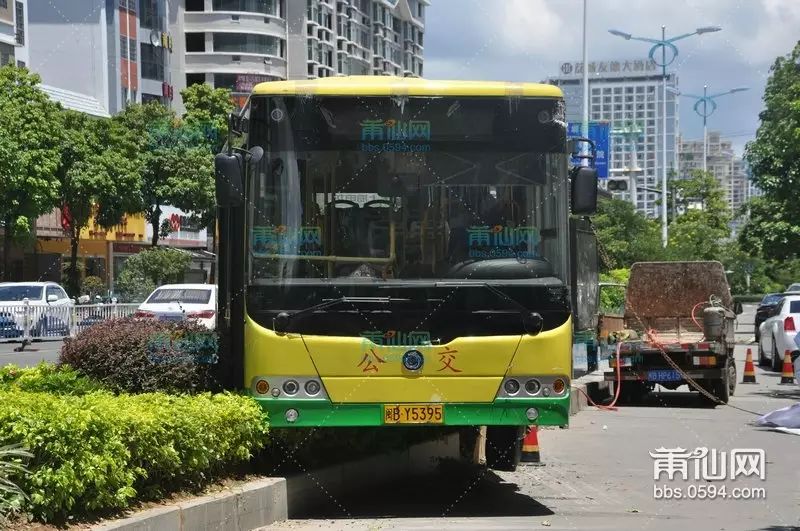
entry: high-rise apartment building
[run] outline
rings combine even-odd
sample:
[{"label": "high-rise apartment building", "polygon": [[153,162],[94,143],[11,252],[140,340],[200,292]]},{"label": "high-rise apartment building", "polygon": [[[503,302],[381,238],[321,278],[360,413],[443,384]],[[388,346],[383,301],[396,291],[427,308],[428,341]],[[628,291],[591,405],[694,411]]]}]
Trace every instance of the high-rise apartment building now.
[{"label": "high-rise apartment building", "polygon": [[[747,164],[743,159],[735,155],[731,141],[723,138],[719,132],[713,131],[708,133],[707,158],[707,169],[718,181],[725,192],[728,205],[732,212],[736,211],[751,198],[750,172]],[[699,140],[681,140],[679,155],[679,177],[684,178],[691,176],[693,171],[703,170],[703,139]]]},{"label": "high-rise apartment building", "polygon": [[[610,171],[623,170],[631,165],[631,152],[635,154],[640,169],[637,179],[637,210],[651,217],[657,217],[660,213],[660,194],[651,190],[660,190],[664,164],[670,173],[677,167],[675,146],[678,127],[678,98],[672,90],[666,92],[666,127],[667,151],[663,152],[662,132],[664,120],[662,108],[663,81],[661,70],[651,61],[645,59],[625,60],[593,61],[588,64],[590,99],[589,117],[591,121],[608,121],[612,130],[641,130],[636,138],[623,138],[612,134],[608,157]],[[547,81],[560,87],[564,93],[568,122],[581,122],[583,113],[583,92],[582,79],[584,66],[582,62],[565,62],[560,64],[560,75]],[[667,87],[677,88],[677,78],[674,73],[668,73]],[[627,200],[632,200],[628,192],[613,192],[614,196]]]},{"label": "high-rise apartment building", "polygon": [[385,74],[403,76],[421,76],[423,71],[424,19],[428,0],[170,0],[170,28],[176,36],[173,69],[176,98],[181,89],[192,84],[205,82],[217,87],[230,89],[239,104],[243,103],[255,84],[265,81],[351,75]]},{"label": "high-rise apartment building", "polygon": [[57,8],[50,2],[37,1],[29,4],[28,51],[30,68],[42,77],[44,88],[51,96],[67,107],[101,116],[112,115],[122,110],[129,103],[156,100],[169,105],[175,94],[169,77],[171,73],[170,62],[173,39],[168,32],[167,0],[71,0],[59,3]]},{"label": "high-rise apartment building", "polygon": [[5,65],[11,62],[24,67],[28,62],[26,30],[27,26],[27,0],[0,0],[0,66]]}]

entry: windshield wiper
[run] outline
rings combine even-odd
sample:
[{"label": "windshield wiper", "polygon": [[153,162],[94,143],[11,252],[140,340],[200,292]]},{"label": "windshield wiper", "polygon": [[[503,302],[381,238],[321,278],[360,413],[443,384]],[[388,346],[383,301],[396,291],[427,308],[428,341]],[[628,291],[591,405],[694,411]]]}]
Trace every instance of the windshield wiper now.
[{"label": "windshield wiper", "polygon": [[291,320],[297,316],[322,310],[344,303],[350,303],[354,304],[363,303],[377,303],[388,304],[394,301],[408,300],[389,297],[341,297],[325,301],[319,304],[313,305],[291,313],[285,312],[280,312],[273,320],[273,328],[276,333],[282,334],[287,332]]}]

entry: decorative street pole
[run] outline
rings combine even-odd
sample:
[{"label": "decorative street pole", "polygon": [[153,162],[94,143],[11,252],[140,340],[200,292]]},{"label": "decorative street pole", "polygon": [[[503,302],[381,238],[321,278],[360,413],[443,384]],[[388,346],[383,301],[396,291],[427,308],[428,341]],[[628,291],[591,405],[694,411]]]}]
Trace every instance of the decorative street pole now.
[{"label": "decorative street pole", "polygon": [[[668,74],[667,76],[667,67],[674,62],[679,53],[677,47],[674,43],[679,40],[695,35],[720,31],[721,27],[713,26],[699,28],[693,32],[676,36],[669,39],[666,38],[666,26],[662,26],[662,35],[660,40],[650,38],[636,37],[631,34],[617,30],[608,30],[611,34],[629,40],[636,40],[652,44],[649,53],[649,59],[662,68],[662,169],[662,197],[667,198],[667,106],[666,101]],[[662,199],[662,245],[666,248],[668,240],[667,209],[666,201]],[[657,61],[656,54],[660,49],[661,61]],[[667,61],[667,49],[671,50],[671,58]]]},{"label": "decorative street pole", "polygon": [[724,92],[708,95],[708,85],[704,85],[702,96],[682,93],[676,90],[672,91],[676,94],[695,99],[694,110],[703,120],[703,171],[707,173],[708,149],[708,137],[707,120],[716,110],[718,106],[715,100],[719,97],[749,90],[749,87],[738,87]]}]

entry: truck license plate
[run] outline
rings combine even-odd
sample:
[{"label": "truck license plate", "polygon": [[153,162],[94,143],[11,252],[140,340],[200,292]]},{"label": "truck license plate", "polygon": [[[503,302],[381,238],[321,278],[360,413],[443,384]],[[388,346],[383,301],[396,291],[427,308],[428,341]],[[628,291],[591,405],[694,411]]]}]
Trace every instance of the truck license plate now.
[{"label": "truck license plate", "polygon": [[384,407],[384,424],[443,424],[443,406],[440,404],[386,404]]},{"label": "truck license plate", "polygon": [[647,376],[648,381],[663,381],[667,382],[672,381],[678,381],[683,380],[681,376],[677,371],[669,369],[671,370],[654,370],[648,371]]}]

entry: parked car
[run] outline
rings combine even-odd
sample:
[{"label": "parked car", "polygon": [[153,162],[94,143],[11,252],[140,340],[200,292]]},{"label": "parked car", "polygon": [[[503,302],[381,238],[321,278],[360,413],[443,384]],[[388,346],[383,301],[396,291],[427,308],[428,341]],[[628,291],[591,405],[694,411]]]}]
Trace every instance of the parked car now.
[{"label": "parked car", "polygon": [[181,321],[186,319],[195,320],[200,324],[212,329],[216,328],[217,294],[217,286],[208,284],[173,284],[157,287],[139,307],[134,317],[141,319],[156,319],[164,321]]},{"label": "parked car", "polygon": [[27,323],[31,337],[35,339],[48,336],[61,337],[69,335],[70,316],[74,302],[67,295],[64,289],[56,283],[48,282],[8,282],[0,284],[0,337],[11,338],[22,336]]},{"label": "parked car", "polygon": [[786,290],[786,292],[791,292],[793,293],[800,292],[800,283],[792,283]]},{"label": "parked car", "polygon": [[798,349],[795,339],[800,329],[800,293],[795,295],[787,294],[782,298],[774,314],[765,320],[760,327],[759,352],[759,364],[764,365],[770,364],[774,371],[781,371],[785,353],[788,350],[794,354]]},{"label": "parked car", "polygon": [[766,294],[756,309],[754,325],[756,342],[760,337],[760,332],[759,328],[762,323],[774,313],[779,303],[783,297],[783,294],[778,293]]}]

